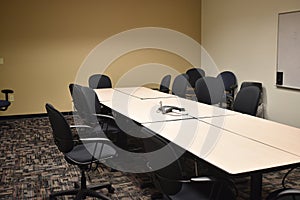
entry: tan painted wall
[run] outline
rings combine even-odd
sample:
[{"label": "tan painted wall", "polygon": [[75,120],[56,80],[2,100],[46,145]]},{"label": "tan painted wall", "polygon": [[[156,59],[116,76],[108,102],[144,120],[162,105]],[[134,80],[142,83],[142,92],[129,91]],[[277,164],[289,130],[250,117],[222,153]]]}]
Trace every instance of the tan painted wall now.
[{"label": "tan painted wall", "polygon": [[231,70],[237,75],[239,83],[243,81],[261,81],[265,88],[264,100],[265,104],[265,112],[268,119],[299,127],[300,127],[300,91],[295,91],[284,89],[279,89],[275,87],[276,62],[277,50],[277,33],[278,13],[297,10],[300,10],[300,0],[253,0],[249,1],[239,0],[202,0],[202,43],[205,48],[210,54],[218,66],[220,70]]},{"label": "tan painted wall", "polygon": [[[12,0],[2,0],[1,4],[0,21],[1,26],[0,37],[0,57],[4,58],[4,64],[0,66],[0,88],[10,88],[15,91],[13,104],[8,111],[0,113],[0,115],[12,115],[44,113],[44,102],[51,102],[62,111],[70,111],[72,106],[67,84],[74,81],[77,71],[84,59],[95,46],[111,36],[126,30],[141,27],[162,27],[172,29],[183,33],[200,42],[201,24],[201,0],[71,0],[28,0],[24,1]],[[114,67],[108,72],[115,83],[118,78],[120,70],[129,69],[137,63],[157,62],[185,71],[189,63],[181,57],[156,50],[146,50],[142,52],[133,52],[123,56],[113,63]]]}]

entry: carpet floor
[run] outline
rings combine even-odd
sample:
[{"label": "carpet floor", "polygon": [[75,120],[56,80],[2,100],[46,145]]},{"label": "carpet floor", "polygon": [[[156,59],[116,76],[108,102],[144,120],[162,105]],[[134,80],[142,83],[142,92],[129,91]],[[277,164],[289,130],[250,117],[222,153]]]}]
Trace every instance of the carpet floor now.
[{"label": "carpet floor", "polygon": [[[76,166],[70,165],[66,162],[63,156],[59,151],[53,141],[52,136],[52,131],[47,117],[38,117],[36,118],[30,118],[4,121],[0,121],[0,150],[1,154],[0,159],[0,199],[48,199],[49,194],[53,191],[58,191],[62,189],[71,189],[80,176],[80,172]],[[95,171],[88,172],[88,184],[110,181],[115,189],[114,194],[109,194],[107,190],[103,188],[102,192],[114,200],[144,200],[151,199],[151,194],[158,192],[154,187],[139,187],[143,184],[152,182],[150,178],[147,174],[133,174],[116,171],[112,171],[104,165],[100,165]],[[281,181],[287,170],[284,170],[276,172],[263,174],[263,197],[265,198],[267,194],[274,190],[281,188]],[[238,190],[238,199],[243,200],[249,199],[249,178],[236,181],[236,186]],[[286,184],[291,187],[300,188],[300,170],[296,169],[287,177]],[[72,196],[60,199],[73,199]]]}]

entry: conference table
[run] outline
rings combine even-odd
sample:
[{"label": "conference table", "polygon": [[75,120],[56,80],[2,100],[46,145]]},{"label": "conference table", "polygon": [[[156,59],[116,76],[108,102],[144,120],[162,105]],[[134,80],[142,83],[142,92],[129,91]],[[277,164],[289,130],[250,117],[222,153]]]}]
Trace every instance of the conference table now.
[{"label": "conference table", "polygon": [[[125,88],[94,89],[101,103],[115,111],[129,118],[142,126],[147,128],[164,138],[174,143],[192,154],[199,159],[208,163],[227,174],[234,177],[245,176],[251,176],[250,191],[250,200],[260,200],[262,191],[262,174],[268,172],[294,167],[300,165],[300,149],[298,144],[300,140],[300,129],[263,119],[221,108],[178,97],[174,95],[164,93],[144,87],[129,87]],[[165,105],[184,108],[184,111],[173,110],[174,112],[164,114],[158,109]]]}]

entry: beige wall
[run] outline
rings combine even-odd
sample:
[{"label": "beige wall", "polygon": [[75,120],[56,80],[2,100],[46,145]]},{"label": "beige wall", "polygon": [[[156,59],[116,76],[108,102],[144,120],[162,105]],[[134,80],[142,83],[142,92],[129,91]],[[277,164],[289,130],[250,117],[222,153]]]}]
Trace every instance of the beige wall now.
[{"label": "beige wall", "polygon": [[243,81],[261,81],[265,88],[265,92],[264,99],[266,107],[266,116],[268,119],[299,127],[300,127],[300,91],[296,91],[284,89],[279,89],[275,87],[276,62],[277,46],[277,25],[278,13],[289,11],[300,10],[300,0],[253,0],[249,1],[237,0],[202,0],[202,43],[204,47],[210,54],[218,66],[220,70],[231,70],[237,75],[239,83]]},{"label": "beige wall", "polygon": [[[200,42],[201,14],[201,5],[200,0],[71,0],[28,0],[24,1],[10,0],[2,0],[1,4],[0,21],[1,26],[0,37],[0,57],[4,57],[4,64],[0,66],[0,88],[12,88],[15,92],[14,96],[15,100],[8,111],[0,113],[0,115],[11,115],[45,113],[44,106],[45,102],[50,102],[57,106],[61,111],[70,111],[72,107],[67,85],[74,81],[77,71],[86,56],[97,44],[113,35],[129,29],[148,26],[169,28],[183,33]],[[119,71],[130,68],[134,63],[158,62],[174,67],[179,70],[184,71],[189,63],[180,57],[173,54],[171,60],[169,54],[154,50],[149,50],[142,53],[132,53],[124,56],[113,63],[114,67],[109,72],[114,82],[119,78]]]}]

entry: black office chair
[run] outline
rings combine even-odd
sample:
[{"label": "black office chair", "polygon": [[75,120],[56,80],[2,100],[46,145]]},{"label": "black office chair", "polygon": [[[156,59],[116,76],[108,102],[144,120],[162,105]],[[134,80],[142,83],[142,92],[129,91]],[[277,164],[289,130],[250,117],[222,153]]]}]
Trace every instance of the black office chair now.
[{"label": "black office chair", "polygon": [[13,93],[13,90],[7,89],[3,89],[5,90],[0,91],[5,94],[5,100],[0,100],[0,111],[6,111],[11,104],[11,102],[9,100],[9,94]]},{"label": "black office chair", "polygon": [[204,77],[205,77],[205,71],[203,69],[199,68],[190,68],[192,69],[188,69],[186,72],[187,76],[188,74],[190,86],[193,88],[195,88],[196,81],[201,78]]},{"label": "black office chair", "polygon": [[170,89],[168,88],[170,87],[171,75],[167,75],[162,78],[160,86],[159,91],[166,93],[169,93]]},{"label": "black office chair", "polygon": [[93,89],[107,88],[111,88],[112,87],[112,83],[110,78],[106,75],[102,74],[95,74],[89,77],[89,87]]},{"label": "black office chair", "polygon": [[263,95],[263,87],[261,82],[255,82],[247,81],[242,83],[240,89],[250,86],[255,86],[259,88],[260,92],[260,96],[259,103],[258,107],[257,116],[262,116],[260,117],[264,118],[264,110]]},{"label": "black office chair", "polygon": [[234,103],[235,92],[238,85],[237,84],[237,79],[234,73],[230,71],[223,71],[216,77],[222,79],[224,85],[226,96],[226,98],[227,108],[231,109],[232,107],[233,101]]},{"label": "black office chair", "polygon": [[219,78],[211,77],[207,77],[209,76],[205,77],[204,77],[197,80],[195,86],[195,92],[198,102],[199,102],[211,105],[217,104],[221,105],[225,98],[224,93],[225,90],[223,82]]},{"label": "black office chair", "polygon": [[94,90],[88,87],[78,85],[74,85],[73,95],[74,97],[75,107],[76,107],[80,117],[84,120],[86,124],[92,127],[96,127],[99,125],[104,131],[106,135],[114,144],[123,149],[133,151],[137,149],[135,147],[130,149],[127,142],[129,136],[125,132],[121,130],[121,128],[128,127],[128,123],[120,128],[120,123],[118,123],[113,115],[108,115],[95,112],[101,105],[97,95]]},{"label": "black office chair", "polygon": [[187,74],[180,74],[176,76],[173,82],[172,87],[172,94],[176,95],[183,98],[186,98],[186,94],[187,88],[189,85],[189,78]]},{"label": "black office chair", "polygon": [[90,108],[89,108],[84,95],[82,91],[82,86],[77,84],[70,84],[69,87],[72,98],[73,103],[74,105],[75,111],[83,122],[85,124],[91,127],[94,127],[98,125],[99,123],[97,119],[94,115],[91,115],[91,113]]},{"label": "black office chair", "polygon": [[239,112],[246,114],[253,115],[251,116],[256,116],[257,110],[259,104],[260,94],[261,96],[260,90],[258,87],[254,86],[249,86],[241,89],[237,94],[235,100],[233,104],[233,110]]},{"label": "black office chair", "polygon": [[[174,144],[154,134],[151,134],[154,136],[143,139],[146,152],[154,152],[158,150],[165,149],[160,152],[160,156],[148,159],[148,166],[153,172],[149,174],[152,176],[155,185],[160,191],[163,195],[164,199],[170,199],[179,200],[183,199],[192,200],[196,199],[207,200],[233,200],[237,198],[233,189],[234,187],[233,183],[228,180],[214,177],[198,177],[192,178],[184,177],[181,163],[179,160],[181,154],[183,150]],[[162,168],[158,166],[162,160],[166,160],[166,159],[174,161],[167,166]]]},{"label": "black office chair", "polygon": [[[50,122],[53,132],[53,138],[55,143],[58,148],[64,155],[66,161],[70,164],[78,166],[81,172],[81,184],[79,189],[77,184],[75,185],[75,189],[55,192],[51,193],[49,197],[51,199],[55,199],[55,197],[69,195],[76,195],[76,199],[84,199],[88,196],[108,200],[109,198],[100,193],[94,191],[100,189],[107,188],[110,193],[114,193],[114,189],[109,182],[107,183],[91,187],[87,187],[86,182],[86,178],[85,173],[93,168],[93,164],[98,164],[99,160],[103,160],[111,158],[116,156],[116,150],[109,145],[110,141],[104,138],[81,138],[81,141],[79,142],[74,141],[72,133],[69,125],[63,115],[50,104],[46,104],[46,108]],[[101,135],[103,133],[94,133],[95,136]]]}]

